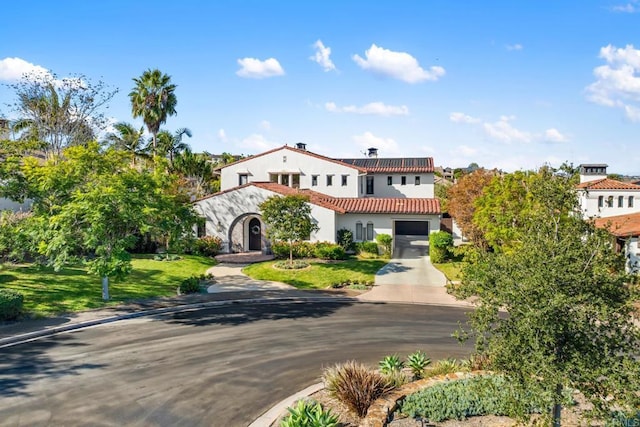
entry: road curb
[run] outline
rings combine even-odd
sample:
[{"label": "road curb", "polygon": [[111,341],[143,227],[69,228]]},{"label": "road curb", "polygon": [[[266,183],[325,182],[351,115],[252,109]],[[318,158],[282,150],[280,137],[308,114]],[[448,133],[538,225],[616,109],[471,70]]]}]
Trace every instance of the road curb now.
[{"label": "road curb", "polygon": [[277,420],[279,416],[283,414],[287,408],[292,406],[299,399],[307,397],[316,392],[324,388],[324,383],[316,383],[284,399],[272,407],[253,422],[247,427],[270,427]]},{"label": "road curb", "polygon": [[10,337],[0,338],[0,349],[33,341],[45,337],[56,335],[61,333],[68,332],[120,321],[155,315],[170,313],[231,305],[248,303],[255,304],[266,304],[282,302],[298,303],[311,302],[364,302],[353,298],[345,297],[276,297],[274,298],[260,298],[227,300],[196,303],[146,310],[75,323],[63,326],[58,326],[27,333],[15,335]]}]

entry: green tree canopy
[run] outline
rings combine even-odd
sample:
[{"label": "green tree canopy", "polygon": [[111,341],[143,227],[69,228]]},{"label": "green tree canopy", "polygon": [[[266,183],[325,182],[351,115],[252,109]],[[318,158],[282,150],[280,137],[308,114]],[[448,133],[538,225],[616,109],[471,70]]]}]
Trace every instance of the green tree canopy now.
[{"label": "green tree canopy", "polygon": [[266,234],[270,239],[284,241],[288,242],[290,247],[290,263],[294,262],[291,243],[309,239],[311,233],[319,230],[318,226],[312,221],[311,214],[311,208],[308,197],[303,195],[290,195],[285,197],[279,196],[273,196],[269,198],[260,205],[260,210],[262,214],[262,219],[266,225]]},{"label": "green tree canopy", "polygon": [[134,119],[141,116],[148,130],[152,135],[152,140],[153,154],[156,155],[157,136],[161,125],[165,123],[168,117],[176,114],[177,98],[175,94],[176,85],[171,83],[171,77],[157,69],[152,70],[148,69],[139,77],[133,79],[135,86],[129,94],[132,106],[132,112]]},{"label": "green tree canopy", "polygon": [[[638,359],[640,332],[634,318],[633,302],[637,300],[637,288],[629,284],[622,257],[614,252],[609,235],[573,214],[577,201],[570,174],[559,173],[548,168],[535,174],[516,175],[524,179],[517,183],[509,181],[501,200],[515,212],[517,204],[521,205],[525,213],[514,220],[518,244],[512,244],[509,251],[482,252],[477,262],[469,265],[464,271],[462,283],[453,290],[458,298],[475,297],[478,308],[470,314],[471,335],[476,337],[477,352],[488,355],[492,368],[506,373],[514,382],[544,396],[550,407],[555,406],[556,425],[559,425],[561,392],[567,389],[577,389],[589,399],[600,416],[609,417],[609,410],[638,408],[640,404],[640,363]],[[533,182],[537,185],[521,185]]]}]

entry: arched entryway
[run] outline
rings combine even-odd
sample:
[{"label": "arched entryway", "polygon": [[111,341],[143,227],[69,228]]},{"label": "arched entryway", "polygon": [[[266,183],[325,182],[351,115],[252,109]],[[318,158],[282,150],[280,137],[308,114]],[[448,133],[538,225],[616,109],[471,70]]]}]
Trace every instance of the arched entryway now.
[{"label": "arched entryway", "polygon": [[260,251],[262,248],[261,240],[262,234],[262,230],[261,223],[259,219],[255,217],[250,219],[248,229],[249,233],[248,250],[251,251]]}]

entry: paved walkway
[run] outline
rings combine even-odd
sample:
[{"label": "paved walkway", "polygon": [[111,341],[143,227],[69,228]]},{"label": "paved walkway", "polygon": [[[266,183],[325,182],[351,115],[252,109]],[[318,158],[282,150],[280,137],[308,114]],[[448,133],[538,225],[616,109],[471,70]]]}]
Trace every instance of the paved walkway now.
[{"label": "paved walkway", "polygon": [[396,236],[394,256],[386,266],[379,270],[375,277],[375,286],[371,291],[361,295],[357,298],[367,301],[406,302],[456,306],[472,306],[467,301],[459,301],[447,293],[446,287],[447,280],[443,273],[438,270],[431,264],[428,254],[428,240],[422,240],[417,236]]},{"label": "paved walkway", "polygon": [[252,279],[243,273],[242,270],[247,264],[242,264],[222,263],[208,269],[206,273],[214,275],[214,283],[207,288],[208,293],[234,292],[243,291],[285,290],[290,289],[295,289],[293,286],[278,282],[256,280]]}]

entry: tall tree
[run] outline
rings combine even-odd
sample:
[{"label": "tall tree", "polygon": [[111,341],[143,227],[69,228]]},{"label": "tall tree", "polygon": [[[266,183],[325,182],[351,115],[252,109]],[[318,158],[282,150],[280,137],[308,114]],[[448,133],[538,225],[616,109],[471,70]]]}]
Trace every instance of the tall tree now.
[{"label": "tall tree", "polygon": [[15,92],[17,100],[11,105],[18,119],[13,125],[13,130],[26,140],[38,140],[44,143],[43,148],[47,154],[57,156],[67,146],[86,143],[94,139],[96,134],[105,128],[108,122],[102,110],[118,90],[110,91],[103,82],[93,83],[83,75],[58,80],[55,75],[43,74],[26,75],[19,83],[9,85]]},{"label": "tall tree", "polygon": [[308,197],[303,195],[290,195],[285,197],[277,196],[273,196],[269,198],[260,205],[260,210],[262,214],[262,219],[266,225],[266,234],[270,239],[288,242],[290,249],[290,263],[293,263],[293,254],[292,243],[308,239],[311,233],[319,229],[317,225],[312,221],[311,214],[311,208]]},{"label": "tall tree", "polygon": [[482,231],[473,223],[473,217],[476,209],[475,202],[482,194],[484,189],[491,181],[496,173],[482,169],[478,169],[472,173],[461,177],[456,184],[449,188],[447,192],[447,211],[454,219],[466,237],[479,246],[484,246],[484,237]]},{"label": "tall tree", "polygon": [[165,123],[168,117],[176,114],[177,99],[175,93],[176,85],[171,83],[171,79],[169,75],[163,73],[157,69],[152,70],[148,69],[139,77],[133,79],[135,86],[129,94],[132,106],[132,112],[134,119],[141,116],[148,130],[152,135],[152,140],[153,154],[156,155],[157,136],[161,125]]},{"label": "tall tree", "polygon": [[115,132],[107,134],[105,141],[116,149],[127,152],[131,158],[131,165],[135,167],[136,163],[136,159],[140,158],[147,157],[144,138],[143,136],[144,132],[142,126],[140,129],[136,129],[132,124],[124,122],[119,122],[114,125]]},{"label": "tall tree", "polygon": [[188,144],[182,141],[185,135],[191,138],[192,134],[188,128],[180,128],[172,134],[168,131],[163,130],[158,133],[157,138],[157,149],[159,153],[168,157],[170,166],[173,167],[175,156],[190,148]]},{"label": "tall tree", "polygon": [[202,197],[208,193],[216,191],[214,187],[214,181],[213,166],[210,160],[210,155],[203,153],[193,153],[187,149],[175,157],[173,167],[174,171],[180,174],[184,178],[188,193],[197,198]]},{"label": "tall tree", "polygon": [[479,255],[479,259],[464,270],[462,283],[453,290],[458,298],[476,297],[477,309],[470,314],[471,335],[476,337],[477,352],[487,355],[493,369],[504,372],[514,383],[545,398],[551,410],[548,415],[556,426],[560,426],[562,394],[565,390],[577,389],[593,403],[596,415],[608,418],[612,409],[629,410],[640,406],[640,362],[637,351],[640,346],[640,331],[633,305],[637,298],[637,289],[630,284],[624,269],[624,259],[612,251],[610,237],[573,214],[577,201],[571,177],[548,170],[535,175],[537,185],[514,193],[514,205],[521,200],[534,200],[517,221],[519,244],[512,245],[509,251],[484,252]]}]

